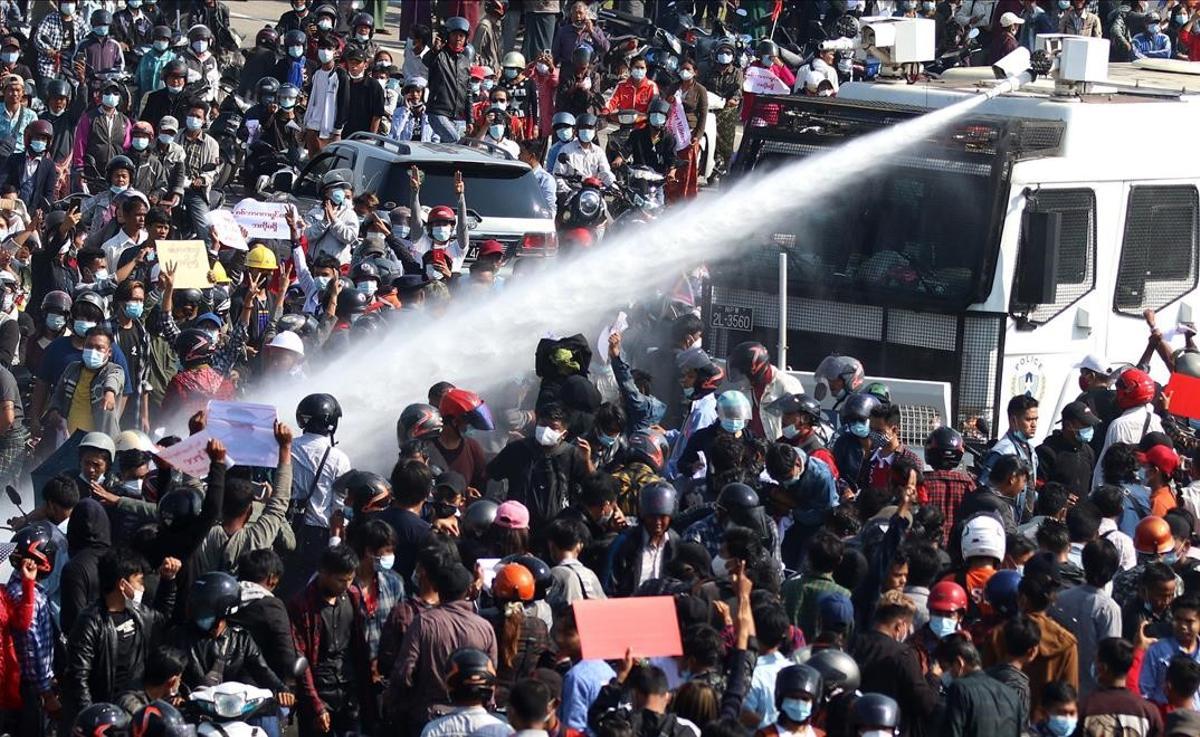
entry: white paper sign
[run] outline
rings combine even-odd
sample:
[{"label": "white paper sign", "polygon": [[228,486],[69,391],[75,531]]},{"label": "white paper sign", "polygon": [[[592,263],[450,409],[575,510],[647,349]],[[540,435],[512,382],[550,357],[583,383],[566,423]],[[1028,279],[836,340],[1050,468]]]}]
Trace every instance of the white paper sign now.
[{"label": "white paper sign", "polygon": [[745,71],[745,80],[743,86],[745,92],[764,95],[773,95],[788,94],[790,91],[787,85],[770,70],[764,67],[750,66]]},{"label": "white paper sign", "polygon": [[671,110],[667,125],[669,130],[676,137],[676,151],[682,150],[691,144],[691,132],[683,105],[681,92],[677,90],[673,98]]},{"label": "white paper sign", "polygon": [[274,424],[278,415],[275,406],[240,402],[210,401],[208,407],[207,432],[212,436],[222,441],[232,462],[237,465],[253,466],[273,468],[278,464],[278,444],[274,436]]},{"label": "white paper sign", "polygon": [[243,251],[248,250],[247,236],[240,225],[236,222],[232,213],[224,210],[215,210],[208,213],[209,224],[213,227],[215,239],[225,247]]},{"label": "white paper sign", "polygon": [[614,334],[622,334],[628,327],[627,314],[622,310],[613,322],[604,328],[601,332],[598,339],[596,349],[596,356],[601,356],[601,362],[606,365],[610,363],[609,352],[609,339]]},{"label": "white paper sign", "polygon": [[206,447],[210,436],[206,430],[190,436],[171,446],[157,450],[156,455],[162,460],[183,473],[196,478],[205,478],[209,472],[210,460],[206,452]]},{"label": "white paper sign", "polygon": [[484,558],[477,559],[477,563],[480,567],[483,577],[485,589],[490,590],[499,569],[501,558]]},{"label": "white paper sign", "polygon": [[289,208],[288,203],[278,202],[261,202],[249,197],[240,201],[235,205],[232,215],[235,221],[244,228],[249,238],[275,239],[290,240],[291,234],[286,218]]}]

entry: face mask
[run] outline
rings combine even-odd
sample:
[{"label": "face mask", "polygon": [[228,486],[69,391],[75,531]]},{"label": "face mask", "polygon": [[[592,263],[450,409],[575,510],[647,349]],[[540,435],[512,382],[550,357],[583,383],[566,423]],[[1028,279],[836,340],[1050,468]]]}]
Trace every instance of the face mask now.
[{"label": "face mask", "polygon": [[304,52],[304,46],[288,46],[288,55],[294,59],[298,59],[302,57]]},{"label": "face mask", "polygon": [[1094,436],[1094,432],[1095,428],[1091,426],[1087,426],[1078,430],[1077,435],[1081,443],[1086,444],[1090,444]]},{"label": "face mask", "polygon": [[377,283],[373,280],[368,280],[356,283],[356,288],[368,296],[373,296],[377,290]]},{"label": "face mask", "polygon": [[46,315],[45,321],[46,327],[52,331],[55,332],[61,331],[66,325],[66,318],[63,316],[54,314]]},{"label": "face mask", "polygon": [[394,554],[385,555],[376,557],[376,565],[383,570],[390,570],[394,567],[395,558]]},{"label": "face mask", "polygon": [[109,26],[97,26],[92,29],[94,34],[98,37],[102,38],[108,36],[109,32]]},{"label": "face mask", "polygon": [[565,128],[561,128],[555,133],[560,142],[569,142],[574,136],[574,129],[570,127],[566,127]]},{"label": "face mask", "polygon": [[1154,36],[1159,34],[1161,29],[1160,25],[1156,24],[1151,24],[1147,26],[1147,31],[1149,35]]},{"label": "face mask", "polygon": [[682,80],[686,81],[690,80],[694,78],[694,72],[690,70],[685,69],[680,71],[679,75]]},{"label": "face mask", "polygon": [[280,98],[279,103],[280,107],[285,110],[289,110],[294,108],[297,102],[295,98],[288,97],[286,98]]},{"label": "face mask", "polygon": [[511,80],[516,78],[519,70],[515,68],[503,68],[503,75],[506,80]]},{"label": "face mask", "polygon": [[139,301],[125,303],[123,309],[126,316],[132,319],[136,319],[140,318],[144,310],[144,303]]},{"label": "face mask", "polygon": [[1175,16],[1174,19],[1175,24],[1181,26],[1185,25],[1188,19],[1186,15],[1181,14]]},{"label": "face mask", "polygon": [[1049,718],[1046,724],[1049,731],[1057,737],[1066,737],[1074,733],[1078,722],[1077,717],[1072,717],[1061,715],[1054,715]]},{"label": "face mask", "polygon": [[160,143],[165,145],[173,143],[174,139],[174,136],[170,134],[160,134],[156,137]]},{"label": "face mask", "polygon": [[60,7],[61,14],[67,16],[73,15],[76,7],[74,3],[62,3]]},{"label": "face mask", "polygon": [[140,137],[131,139],[131,146],[136,151],[145,151],[149,146],[150,142],[148,138]]},{"label": "face mask", "polygon": [[1168,565],[1173,565],[1179,560],[1179,556],[1177,551],[1173,551],[1163,554],[1162,561]]},{"label": "face mask", "polygon": [[127,0],[126,4],[128,8],[135,9],[139,9],[142,5],[142,0]]},{"label": "face mask", "polygon": [[324,64],[331,62],[334,57],[334,51],[330,49],[320,49],[318,52],[318,58],[321,63]]},{"label": "face mask", "polygon": [[407,239],[411,231],[411,227],[407,224],[396,226],[395,231],[398,236],[403,239]]},{"label": "face mask", "polygon": [[799,434],[799,429],[794,425],[790,425],[782,427],[782,434],[785,439],[795,439]]},{"label": "face mask", "polygon": [[331,282],[331,277],[327,276],[319,276],[315,277],[315,281],[319,289],[323,290],[328,287]]},{"label": "face mask", "polygon": [[505,130],[505,125],[491,125],[488,129],[490,137],[495,140],[499,140],[503,137]]},{"label": "face mask", "polygon": [[169,94],[173,95],[181,93],[184,88],[185,84],[181,83],[177,85],[173,85],[168,83],[166,87]]},{"label": "face mask", "polygon": [[501,110],[508,110],[508,100],[500,100],[502,101],[496,101],[492,102],[493,106]]},{"label": "face mask", "polygon": [[105,364],[107,357],[104,351],[97,349],[87,348],[82,351],[82,361],[87,368],[95,370],[99,368]]},{"label": "face mask", "polygon": [[563,432],[546,426],[538,425],[535,429],[535,439],[538,444],[544,447],[551,447],[557,444],[562,439]]},{"label": "face mask", "polygon": [[591,143],[595,137],[595,129],[580,129],[578,134],[580,142]]},{"label": "face mask", "polygon": [[746,420],[734,419],[722,419],[720,422],[721,426],[726,432],[733,433],[739,432],[745,428],[746,424]]},{"label": "face mask", "polygon": [[1059,9],[1065,11],[1070,7],[1070,0],[1058,0],[1057,5]]},{"label": "face mask", "polygon": [[431,234],[432,238],[435,242],[442,243],[449,241],[453,231],[452,227],[449,225],[438,225],[431,228]]},{"label": "face mask", "polygon": [[341,206],[345,201],[346,195],[344,189],[332,189],[329,194],[329,200],[336,206]]},{"label": "face mask", "polygon": [[812,702],[804,699],[788,698],[785,697],[782,701],[781,709],[788,719],[794,722],[801,723],[807,722],[811,715],[812,711]]},{"label": "face mask", "polygon": [[489,91],[493,88],[495,83],[493,79],[489,79],[485,78],[482,82],[482,88]]},{"label": "face mask", "polygon": [[153,43],[153,48],[157,51],[161,52],[166,51],[169,45],[169,42],[165,40],[154,40]]},{"label": "face mask", "polygon": [[732,63],[733,59],[733,55],[730,53],[719,53],[716,57],[718,63],[723,64],[728,64]]},{"label": "face mask", "polygon": [[773,65],[773,56],[765,55],[761,56],[759,60],[762,66],[769,67]]},{"label": "face mask", "polygon": [[6,53],[0,54],[0,61],[7,64],[11,64],[16,62],[19,57],[19,53]]},{"label": "face mask", "polygon": [[400,80],[393,78],[388,78],[386,81],[385,88],[389,90],[395,90],[399,89],[400,85]]},{"label": "face mask", "polygon": [[191,46],[194,51],[198,54],[203,54],[207,52],[208,48],[208,41],[204,40],[198,40],[193,42]]},{"label": "face mask", "polygon": [[349,75],[352,80],[359,80],[363,79],[365,75],[365,71],[357,74],[351,73]]},{"label": "face mask", "polygon": [[536,72],[540,75],[544,75],[549,73],[549,67],[545,64],[540,63],[535,65]]},{"label": "face mask", "polygon": [[728,563],[727,559],[721,556],[717,556],[712,559],[712,568],[714,575],[717,579],[728,579]]},{"label": "face mask", "polygon": [[188,116],[186,119],[186,125],[189,131],[196,131],[201,129],[203,125],[203,121],[201,118],[194,116]]},{"label": "face mask", "polygon": [[630,70],[630,78],[636,81],[640,81],[644,79],[646,75],[646,68],[634,68]]},{"label": "face mask", "polygon": [[649,116],[649,121],[652,127],[660,128],[665,125],[667,117],[661,113],[654,113]]},{"label": "face mask", "polygon": [[128,599],[135,604],[140,605],[142,602],[144,594],[145,593],[144,589],[133,589],[132,596]]},{"label": "face mask", "polygon": [[39,139],[35,139],[30,141],[28,148],[34,153],[40,154],[46,150],[47,146],[46,141]]},{"label": "face mask", "polygon": [[470,83],[470,88],[472,95],[478,96],[481,91],[481,83],[477,82]]},{"label": "face mask", "polygon": [[848,429],[853,435],[859,438],[866,438],[869,433],[869,426],[867,422],[860,421],[851,423],[850,424]]},{"label": "face mask", "polygon": [[602,433],[597,436],[598,443],[606,448],[611,447],[617,442],[619,435],[607,435]]},{"label": "face mask", "polygon": [[366,42],[370,40],[370,33],[355,33],[355,39],[361,42]]},{"label": "face mask", "polygon": [[203,617],[198,617],[195,621],[198,628],[206,632],[210,632],[215,627],[216,621],[216,616],[205,616]]},{"label": "face mask", "polygon": [[954,680],[954,675],[950,671],[946,671],[941,674],[940,681],[943,687],[948,689]]},{"label": "face mask", "polygon": [[109,108],[115,108],[117,105],[120,99],[118,94],[109,93],[102,95],[101,100],[102,105]]},{"label": "face mask", "polygon": [[437,281],[444,279],[444,275],[432,264],[428,264],[425,268],[426,275],[430,280]]},{"label": "face mask", "polygon": [[943,616],[931,615],[929,622],[930,629],[939,639],[943,639],[956,631],[957,631],[957,622],[956,618]]},{"label": "face mask", "polygon": [[327,31],[332,30],[333,26],[333,21],[326,19],[320,19],[317,24],[318,28],[323,31]]},{"label": "face mask", "polygon": [[1136,472],[1136,478],[1138,483],[1142,485],[1146,485],[1147,481],[1147,473],[1145,468],[1139,467]]},{"label": "face mask", "polygon": [[690,398],[694,395],[695,391],[695,387],[685,387],[682,391],[685,398]]},{"label": "face mask", "polygon": [[135,479],[132,479],[121,482],[120,487],[134,496],[140,496],[143,484],[143,480],[139,478]]},{"label": "face mask", "polygon": [[923,11],[927,13],[935,10],[936,3],[931,1],[925,0],[921,5]]}]

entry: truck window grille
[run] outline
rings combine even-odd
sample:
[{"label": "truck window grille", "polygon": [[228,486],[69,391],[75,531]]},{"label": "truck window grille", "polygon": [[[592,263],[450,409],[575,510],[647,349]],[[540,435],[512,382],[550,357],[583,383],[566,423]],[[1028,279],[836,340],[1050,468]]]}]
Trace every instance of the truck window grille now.
[{"label": "truck window grille", "polygon": [[1118,313],[1139,316],[1145,308],[1161,309],[1196,287],[1198,268],[1198,199],[1196,187],[1188,185],[1134,186],[1129,195],[1122,249],[1114,303]]}]

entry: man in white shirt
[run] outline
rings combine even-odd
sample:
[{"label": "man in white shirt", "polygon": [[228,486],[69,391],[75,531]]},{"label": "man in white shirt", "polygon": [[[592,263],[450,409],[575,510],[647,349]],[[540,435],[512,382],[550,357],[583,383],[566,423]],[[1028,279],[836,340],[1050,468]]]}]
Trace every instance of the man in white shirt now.
[{"label": "man in white shirt", "polygon": [[108,271],[115,274],[117,272],[119,259],[122,252],[131,247],[140,246],[148,237],[144,226],[145,218],[149,208],[149,202],[143,193],[132,190],[123,194],[118,210],[117,217],[121,224],[119,231],[102,244],[101,248],[105,254]]},{"label": "man in white shirt", "polygon": [[1103,448],[1097,459],[1093,476],[1093,488],[1101,484],[1104,457],[1110,447],[1116,443],[1138,444],[1147,433],[1163,431],[1161,420],[1154,411],[1153,402],[1157,389],[1155,382],[1146,372],[1136,368],[1130,368],[1122,372],[1115,382],[1117,406],[1122,410],[1122,414],[1111,422],[1107,431]]},{"label": "man in white shirt", "polygon": [[611,186],[615,180],[605,152],[596,142],[597,117],[593,114],[585,113],[576,119],[577,138],[561,147],[555,162],[550,162],[555,176],[559,178],[559,190],[564,191],[570,188],[564,178],[570,176],[578,176],[585,179],[591,177],[597,177],[605,187]]}]

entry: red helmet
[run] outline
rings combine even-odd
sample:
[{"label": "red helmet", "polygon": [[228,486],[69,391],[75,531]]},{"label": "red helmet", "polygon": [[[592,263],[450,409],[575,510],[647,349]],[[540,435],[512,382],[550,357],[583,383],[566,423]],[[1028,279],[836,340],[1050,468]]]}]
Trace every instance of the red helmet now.
[{"label": "red helmet", "polygon": [[963,611],[968,608],[968,602],[967,595],[963,587],[952,581],[942,581],[931,588],[928,600],[928,608],[930,612],[950,612]]},{"label": "red helmet", "polygon": [[439,402],[439,410],[444,419],[453,420],[459,417],[464,417],[470,426],[480,431],[492,431],[495,426],[489,409],[480,397],[473,392],[458,388],[452,388],[445,393]]},{"label": "red helmet", "polygon": [[456,217],[454,211],[448,206],[440,205],[434,207],[430,210],[426,221],[431,224],[438,222],[456,222]]},{"label": "red helmet", "polygon": [[1155,395],[1156,385],[1152,378],[1144,371],[1134,368],[1129,368],[1122,372],[1116,382],[1116,400],[1119,407],[1123,410],[1143,405],[1150,402]]},{"label": "red helmet", "polygon": [[492,584],[492,594],[497,601],[504,602],[533,601],[535,593],[535,581],[532,573],[523,565],[516,563],[509,563],[500,568],[495,577]]}]

